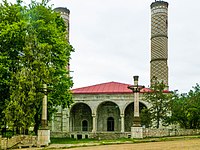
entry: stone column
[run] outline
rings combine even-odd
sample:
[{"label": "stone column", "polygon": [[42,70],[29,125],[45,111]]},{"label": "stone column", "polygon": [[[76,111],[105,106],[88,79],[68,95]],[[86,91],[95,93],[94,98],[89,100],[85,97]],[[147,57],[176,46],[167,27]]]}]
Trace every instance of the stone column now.
[{"label": "stone column", "polygon": [[67,116],[67,132],[70,132],[70,118],[71,117]]},{"label": "stone column", "polygon": [[135,98],[134,105],[134,117],[139,117],[139,93],[134,93],[134,100]]},{"label": "stone column", "polygon": [[96,130],[97,124],[96,119],[96,115],[92,115],[93,119],[93,127],[92,132],[95,133],[96,133],[96,132],[97,128]]},{"label": "stone column", "polygon": [[144,86],[138,85],[138,82],[139,76],[134,76],[134,85],[127,87],[132,90],[134,94],[134,113],[133,126],[131,128],[131,138],[143,138],[143,130],[141,126],[139,112],[139,94],[141,89],[145,87]]},{"label": "stone column", "polygon": [[133,126],[136,127],[141,127],[139,112],[139,93],[141,88],[138,84],[138,82],[139,76],[134,76],[134,88],[133,86],[134,90],[133,89],[134,93],[134,115]]},{"label": "stone column", "polygon": [[51,124],[52,128],[51,126],[51,131],[54,131],[54,123],[55,119],[54,121],[54,115],[52,115],[52,119]]},{"label": "stone column", "polygon": [[62,132],[67,132],[68,128],[67,123],[68,119],[67,121],[68,117],[67,115],[67,111],[68,110],[64,109],[62,111]]},{"label": "stone column", "polygon": [[125,132],[125,131],[124,128],[125,130],[124,125],[124,114],[119,115],[121,116],[121,132]]},{"label": "stone column", "polygon": [[38,147],[43,146],[48,146],[50,142],[50,130],[48,129],[47,122],[47,85],[45,84],[43,84],[43,89],[44,95],[42,107],[42,120],[41,118],[42,127],[39,131],[38,129],[38,134],[37,145]]},{"label": "stone column", "polygon": [[66,118],[67,116],[66,120],[67,132],[68,132],[72,131],[70,129],[70,113],[69,108],[66,115],[67,115]]},{"label": "stone column", "polygon": [[42,121],[41,119],[42,123],[42,128],[45,129],[47,128],[47,85],[45,84],[43,84],[43,88],[44,94],[42,108]]}]

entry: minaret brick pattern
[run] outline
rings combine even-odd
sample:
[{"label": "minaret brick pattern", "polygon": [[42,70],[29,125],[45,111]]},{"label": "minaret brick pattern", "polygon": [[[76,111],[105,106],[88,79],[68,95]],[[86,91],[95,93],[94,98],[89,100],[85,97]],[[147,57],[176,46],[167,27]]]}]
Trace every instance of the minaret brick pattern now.
[{"label": "minaret brick pattern", "polygon": [[[163,1],[156,1],[151,4],[151,52],[150,71],[150,78],[151,80],[154,76],[155,77],[159,80],[157,81],[163,81],[168,87],[168,66],[167,62],[168,58],[168,3]],[[151,85],[153,84],[152,82]]]}]

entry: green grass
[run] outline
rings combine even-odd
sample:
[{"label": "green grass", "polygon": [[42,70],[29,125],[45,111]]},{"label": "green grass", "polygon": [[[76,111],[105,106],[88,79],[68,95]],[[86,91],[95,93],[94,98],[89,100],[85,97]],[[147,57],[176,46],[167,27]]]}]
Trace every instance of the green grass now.
[{"label": "green grass", "polygon": [[95,143],[99,145],[104,145],[115,144],[132,143],[140,143],[153,142],[170,141],[185,139],[189,139],[200,138],[200,136],[198,135],[196,136],[186,136],[172,137],[168,137],[152,138],[136,139],[124,138],[109,140],[105,140],[89,139],[80,139],[80,140],[69,138],[51,138],[51,144],[85,144],[83,143],[90,144]]},{"label": "green grass", "polygon": [[[87,139],[80,139],[80,140],[69,138],[51,138],[51,144],[66,144],[66,145],[63,145],[50,148],[44,148],[47,149],[62,149],[78,147],[84,147],[91,146],[104,145],[121,144],[125,144],[130,143],[128,144],[135,143],[139,143],[156,142],[181,140],[185,140],[197,138],[200,138],[200,135],[195,135],[197,136],[187,136],[169,137],[152,138],[136,139],[124,138],[109,140],[105,140]],[[69,145],[67,146],[68,143]]]}]

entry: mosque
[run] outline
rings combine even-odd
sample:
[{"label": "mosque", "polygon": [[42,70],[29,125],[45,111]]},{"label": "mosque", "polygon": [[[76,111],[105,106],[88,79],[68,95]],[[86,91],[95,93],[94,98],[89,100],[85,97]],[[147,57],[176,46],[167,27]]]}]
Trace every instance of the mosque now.
[{"label": "mosque", "polygon": [[[132,90],[128,89],[129,84],[122,83],[116,82],[106,82],[108,83],[103,83],[75,89],[72,90],[74,102],[70,108],[63,109],[59,108],[58,112],[53,116],[52,120],[49,125],[51,132],[51,136],[58,137],[68,137],[80,139],[85,138],[89,138],[124,137],[130,137],[131,127],[133,123],[134,113],[134,98]],[[168,63],[167,65],[168,57],[168,3],[163,1],[155,1],[150,5],[151,11],[151,49],[150,72],[150,79],[155,76],[160,81],[164,81],[165,84],[168,85]],[[140,113],[143,108],[148,108],[149,104],[143,100],[143,93],[147,92],[151,89],[144,88],[139,91],[139,107]],[[69,15],[70,11],[66,8],[56,8],[55,10],[60,12],[65,21],[67,25],[67,29],[69,32]],[[143,123],[142,125],[144,128],[145,126]]]}]

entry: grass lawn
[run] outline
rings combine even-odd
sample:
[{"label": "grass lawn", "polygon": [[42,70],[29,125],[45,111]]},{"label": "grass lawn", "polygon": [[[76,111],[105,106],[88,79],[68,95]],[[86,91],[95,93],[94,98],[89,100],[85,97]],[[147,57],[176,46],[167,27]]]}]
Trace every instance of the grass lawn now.
[{"label": "grass lawn", "polygon": [[200,138],[200,136],[198,135],[196,136],[186,136],[170,137],[153,138],[136,139],[124,138],[123,138],[111,140],[104,140],[88,139],[78,139],[80,140],[69,138],[51,138],[51,144],[73,144],[90,143],[99,143],[101,145],[113,144],[130,143],[139,143],[152,142],[167,141],[171,141],[185,139],[189,139]]}]

